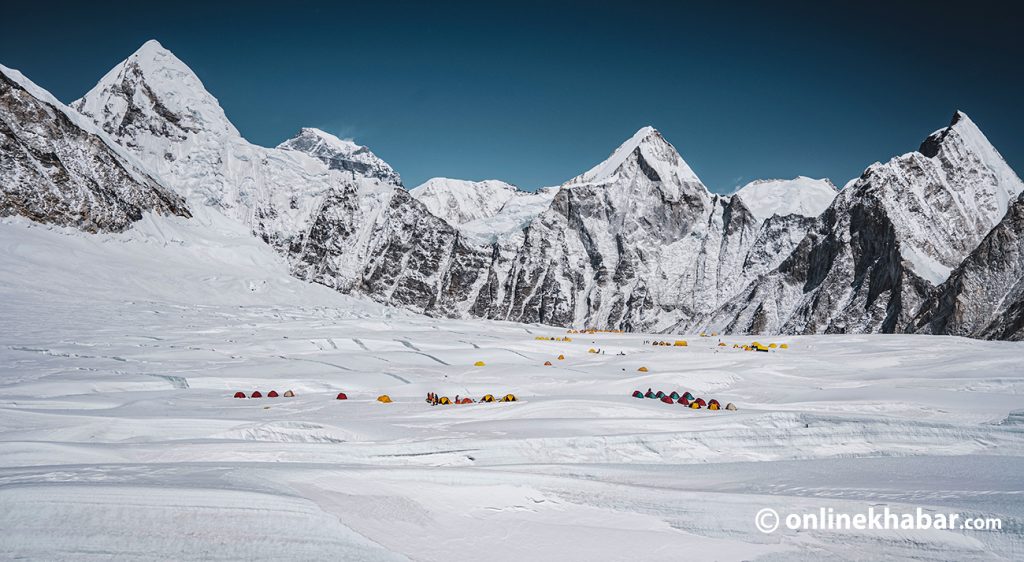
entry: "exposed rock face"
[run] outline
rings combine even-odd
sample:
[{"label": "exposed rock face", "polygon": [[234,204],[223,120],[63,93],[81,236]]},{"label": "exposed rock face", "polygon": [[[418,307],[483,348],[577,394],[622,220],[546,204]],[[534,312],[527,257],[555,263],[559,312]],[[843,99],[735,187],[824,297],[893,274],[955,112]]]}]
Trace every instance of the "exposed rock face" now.
[{"label": "exposed rock face", "polygon": [[[837,195],[830,181],[804,178],[755,182],[729,198],[711,194],[672,146],[654,128],[642,128],[602,163],[560,186],[529,195],[501,182],[434,181],[408,192],[400,187],[398,174],[366,148],[310,128],[272,150],[246,143],[190,69],[153,41],[115,68],[76,105],[168,184],[195,204],[209,205],[242,222],[288,258],[297,276],[342,290],[360,292],[386,303],[442,316],[472,316],[551,324],[663,331],[714,329],[728,333],[892,332],[906,330],[957,330],[994,337],[1014,334],[1014,288],[1006,281],[1006,297],[991,312],[1004,320],[980,329],[985,313],[941,312],[953,305],[926,305],[949,276],[999,222],[1024,185],[966,115],[957,112],[950,126],[929,136],[919,150],[870,167]],[[959,275],[965,280],[983,276],[979,266]],[[1001,267],[1012,276],[1012,262]]]},{"label": "exposed rock face", "polygon": [[401,186],[401,177],[388,164],[365,147],[314,128],[302,128],[298,135],[281,144],[276,148],[292,150],[305,153],[322,161],[332,170],[348,171],[360,176],[377,179],[385,183]]},{"label": "exposed rock face", "polygon": [[[658,330],[686,328],[742,285],[745,276],[757,274],[772,261],[761,250],[751,253],[763,225],[738,198],[730,199],[711,194],[668,142],[653,128],[643,128],[597,167],[564,184],[554,197],[550,209],[531,222],[507,272],[493,272],[471,312],[491,317],[563,325],[586,325]],[[779,237],[780,245],[800,237],[788,235]],[[782,229],[781,222],[775,222],[769,228]]]},{"label": "exposed rock face", "polygon": [[37,222],[75,227],[89,232],[126,230],[146,212],[189,216],[189,211],[181,198],[166,190],[136,164],[91,123],[83,119],[16,71],[0,66],[0,210],[0,216],[22,215]]},{"label": "exposed rock face", "polygon": [[1024,194],[1010,206],[1005,217],[924,304],[910,329],[924,333],[956,335],[991,339],[1024,341]]},{"label": "exposed rock face", "polygon": [[957,112],[950,126],[930,136],[919,151],[868,168],[861,177],[841,192],[831,207],[820,217],[808,235],[779,267],[751,283],[738,297],[717,310],[708,323],[724,331],[758,333],[816,333],[891,332],[903,330],[937,283],[941,283],[1004,215],[1008,201],[1024,189],[1020,180],[965,114]]}]

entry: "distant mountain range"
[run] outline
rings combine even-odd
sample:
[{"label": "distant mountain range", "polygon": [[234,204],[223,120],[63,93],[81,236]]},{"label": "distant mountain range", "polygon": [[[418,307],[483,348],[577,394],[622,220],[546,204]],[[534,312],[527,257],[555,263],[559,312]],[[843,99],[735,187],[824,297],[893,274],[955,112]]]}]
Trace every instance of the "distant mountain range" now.
[{"label": "distant mountain range", "polygon": [[835,333],[914,332],[1021,340],[1024,332],[1024,184],[965,113],[956,112],[950,124],[929,136],[916,151],[873,165],[839,191],[830,181],[805,178],[754,181],[728,197],[711,193],[668,141],[655,128],[642,128],[600,164],[561,185],[530,193],[498,180],[473,182],[439,177],[406,191],[397,172],[367,148],[309,127],[272,149],[244,140],[196,75],[170,52],[152,40],[106,74],[83,98],[65,106],[19,73],[0,65],[0,214],[92,232],[125,230],[145,212],[186,217],[201,206],[237,220],[286,258],[296,277],[427,314],[662,332],[783,333]]}]

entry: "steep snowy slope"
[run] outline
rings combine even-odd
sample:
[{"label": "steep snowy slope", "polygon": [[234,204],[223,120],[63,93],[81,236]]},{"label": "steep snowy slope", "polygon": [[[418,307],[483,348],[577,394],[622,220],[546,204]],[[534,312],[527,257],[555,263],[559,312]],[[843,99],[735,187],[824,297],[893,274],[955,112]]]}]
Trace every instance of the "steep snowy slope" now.
[{"label": "steep snowy slope", "polygon": [[378,179],[385,183],[402,186],[400,176],[384,161],[371,152],[367,147],[345,140],[315,128],[302,128],[297,136],[281,144],[276,148],[295,150],[320,159],[331,169],[349,171],[356,175]]},{"label": "steep snowy slope", "polygon": [[924,333],[959,335],[992,339],[1024,340],[1024,195],[1020,195],[1010,207],[1004,218],[923,306],[912,328]]},{"label": "steep snowy slope", "polygon": [[817,217],[829,207],[837,194],[837,188],[827,179],[814,179],[802,176],[789,180],[757,180],[749,183],[737,191],[733,196],[742,198],[746,205],[757,218],[765,220],[774,215],[783,216],[793,214],[809,217]]},{"label": "steep snowy slope", "polygon": [[36,221],[74,227],[88,231],[121,231],[142,218],[144,211],[188,216],[189,212],[183,200],[165,189],[92,124],[62,104],[19,72],[0,65],[0,206],[0,216],[21,215]]},{"label": "steep snowy slope", "polygon": [[891,332],[903,329],[936,283],[941,283],[1004,215],[1008,201],[1023,190],[1021,181],[965,114],[958,112],[949,126],[928,137],[919,150],[868,168],[860,178],[841,191],[832,206],[817,220],[810,233],[778,268],[752,284],[715,314],[709,324],[725,331],[762,333]]}]

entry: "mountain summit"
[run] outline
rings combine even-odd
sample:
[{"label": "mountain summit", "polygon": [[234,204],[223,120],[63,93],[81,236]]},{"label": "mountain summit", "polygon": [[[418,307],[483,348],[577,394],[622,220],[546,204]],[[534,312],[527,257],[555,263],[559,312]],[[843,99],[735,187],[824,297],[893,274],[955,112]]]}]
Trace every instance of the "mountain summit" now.
[{"label": "mountain summit", "polygon": [[316,128],[302,128],[296,136],[278,145],[279,149],[302,152],[323,161],[330,169],[347,171],[367,177],[373,177],[394,185],[402,186],[400,175],[391,166],[377,156],[366,147],[338,137]]}]

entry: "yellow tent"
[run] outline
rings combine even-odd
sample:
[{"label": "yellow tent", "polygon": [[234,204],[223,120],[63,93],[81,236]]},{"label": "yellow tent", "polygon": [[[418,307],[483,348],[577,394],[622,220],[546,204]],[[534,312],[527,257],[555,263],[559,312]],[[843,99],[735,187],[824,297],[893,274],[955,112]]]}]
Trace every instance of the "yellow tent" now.
[{"label": "yellow tent", "polygon": [[487,394],[482,397],[481,402],[485,402],[489,403],[495,401],[494,396],[491,394]]},{"label": "yellow tent", "polygon": [[727,346],[726,343],[722,342],[719,342],[718,346],[721,347],[725,347]]},{"label": "yellow tent", "polygon": [[780,345],[780,348],[784,349],[788,349],[788,344],[784,344],[786,343]]},{"label": "yellow tent", "polygon": [[596,349],[592,348],[590,348],[589,350],[588,348],[588,353],[597,353]]},{"label": "yellow tent", "polygon": [[501,400],[501,402],[512,402],[517,401],[517,398],[512,394],[506,394]]},{"label": "yellow tent", "polygon": [[689,406],[692,409],[700,409],[700,404],[695,400],[691,402]]},{"label": "yellow tent", "polygon": [[684,340],[677,340],[674,342],[674,346],[680,347],[684,347],[688,346],[688,343]]},{"label": "yellow tent", "polygon": [[639,373],[640,372],[648,372],[648,368],[644,366],[642,366],[638,368]]},{"label": "yellow tent", "polygon": [[392,402],[391,398],[388,395],[384,394],[386,395],[382,395],[377,398],[377,401],[383,403],[390,403]]},{"label": "yellow tent", "polygon": [[763,346],[762,345],[762,344],[756,341],[751,344],[751,347],[755,347],[755,348]]},{"label": "yellow tent", "polygon": [[474,363],[474,366],[478,367],[482,367],[486,365],[485,364],[483,361],[478,361]]},{"label": "yellow tent", "polygon": [[556,358],[559,360],[564,360],[565,358],[565,356],[564,355],[560,355]]},{"label": "yellow tent", "polygon": [[753,347],[757,350],[760,351],[768,351],[769,348],[765,346],[758,343],[755,343]]},{"label": "yellow tent", "polygon": [[567,337],[566,336],[563,340],[563,341],[568,342],[572,342],[573,340],[571,338]]},{"label": "yellow tent", "polygon": [[773,343],[770,343],[768,347],[773,349],[778,347],[777,344]]},{"label": "yellow tent", "polygon": [[439,404],[444,405],[449,405],[451,404],[451,400],[447,397],[441,397],[438,401]]}]

